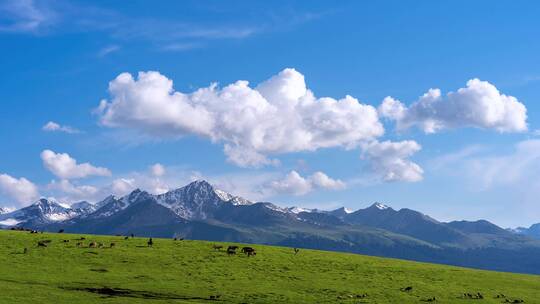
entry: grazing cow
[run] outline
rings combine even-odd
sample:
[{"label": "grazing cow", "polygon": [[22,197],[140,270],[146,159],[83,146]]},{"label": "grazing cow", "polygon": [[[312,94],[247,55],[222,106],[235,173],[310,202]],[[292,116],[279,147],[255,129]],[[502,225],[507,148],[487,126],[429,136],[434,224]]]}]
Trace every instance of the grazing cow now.
[{"label": "grazing cow", "polygon": [[103,248],[104,246],[104,244],[100,242],[97,244],[98,249],[99,248]]},{"label": "grazing cow", "polygon": [[111,248],[115,247],[115,243],[113,242],[111,243],[110,244],[110,248]]},{"label": "grazing cow", "polygon": [[80,241],[85,240],[87,239],[84,237],[80,237],[79,240],[82,240]]},{"label": "grazing cow", "polygon": [[88,247],[91,248],[96,248],[97,247],[97,243],[95,242],[91,242]]},{"label": "grazing cow", "polygon": [[411,286],[409,286],[407,287],[399,289],[404,292],[408,292],[412,291],[413,287]]},{"label": "grazing cow", "polygon": [[131,234],[131,238],[134,238],[134,234],[132,232]]},{"label": "grazing cow", "polygon": [[39,241],[38,243],[38,247],[47,247],[47,243],[42,241]]},{"label": "grazing cow", "polygon": [[242,251],[242,253],[246,254],[248,257],[252,255],[256,255],[256,252],[254,248],[250,247],[243,247],[241,251]]},{"label": "grazing cow", "polygon": [[178,240],[177,237],[173,237],[175,238],[172,240],[177,241]]},{"label": "grazing cow", "polygon": [[236,254],[236,250],[240,247],[236,246],[232,245],[234,246],[228,246],[227,250],[227,254],[229,255],[233,255]]},{"label": "grazing cow", "polygon": [[69,240],[63,240],[64,243],[69,243],[71,241]]},{"label": "grazing cow", "polygon": [[148,247],[152,247],[153,246],[153,242],[152,238],[150,238],[147,243]]},{"label": "grazing cow", "polygon": [[28,248],[24,248],[23,253],[23,254],[27,254],[28,252]]},{"label": "grazing cow", "polygon": [[220,251],[224,248],[223,247],[222,245],[218,245],[214,244],[213,247],[214,250],[218,250]]},{"label": "grazing cow", "polygon": [[128,240],[129,238],[129,236],[125,236],[124,239],[124,240]]},{"label": "grazing cow", "polygon": [[64,233],[64,229],[61,229],[57,232],[60,233]]},{"label": "grazing cow", "polygon": [[294,248],[294,255],[297,255],[299,253],[300,249],[296,248]]},{"label": "grazing cow", "polygon": [[79,242],[75,245],[78,247],[83,247],[83,242]]}]

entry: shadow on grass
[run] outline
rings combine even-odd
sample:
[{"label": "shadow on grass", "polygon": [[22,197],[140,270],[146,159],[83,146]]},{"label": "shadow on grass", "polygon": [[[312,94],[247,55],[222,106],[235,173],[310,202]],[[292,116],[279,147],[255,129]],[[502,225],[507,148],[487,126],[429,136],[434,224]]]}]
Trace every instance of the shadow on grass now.
[{"label": "shadow on grass", "polygon": [[101,295],[105,297],[119,297],[136,298],[145,299],[168,300],[187,300],[220,301],[216,296],[212,296],[208,298],[200,297],[194,297],[182,296],[173,294],[161,293],[146,291],[141,291],[121,288],[103,287],[61,287],[62,289],[74,291],[80,291],[92,293]]}]

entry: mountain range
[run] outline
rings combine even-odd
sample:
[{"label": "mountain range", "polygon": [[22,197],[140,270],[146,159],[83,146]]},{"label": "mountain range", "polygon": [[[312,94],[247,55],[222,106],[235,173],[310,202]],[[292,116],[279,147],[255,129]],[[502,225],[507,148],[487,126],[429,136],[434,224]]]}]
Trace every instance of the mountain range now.
[{"label": "mountain range", "polygon": [[533,238],[540,235],[540,224],[527,229],[506,230],[484,220],[468,221],[441,222],[417,211],[406,209],[396,210],[384,204],[376,203],[367,208],[353,211],[342,208],[330,211],[292,207],[284,208],[268,202],[253,202],[217,189],[207,182],[200,180],[181,188],[159,195],[154,195],[138,189],[123,197],[110,196],[98,203],[79,202],[68,206],[51,199],[42,198],[30,206],[13,211],[0,212],[0,227],[7,228],[16,226],[54,232],[63,229],[69,233],[83,233],[119,235],[135,234],[139,236],[168,237],[180,237],[203,240],[254,243],[349,252],[502,271],[540,274],[540,240]]}]

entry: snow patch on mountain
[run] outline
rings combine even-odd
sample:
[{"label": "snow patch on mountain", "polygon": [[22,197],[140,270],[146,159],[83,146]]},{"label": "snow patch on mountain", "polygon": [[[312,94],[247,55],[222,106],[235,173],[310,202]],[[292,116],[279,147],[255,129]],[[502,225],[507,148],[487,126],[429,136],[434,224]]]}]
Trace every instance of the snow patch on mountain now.
[{"label": "snow patch on mountain", "polygon": [[307,212],[309,213],[314,212],[314,209],[310,209],[306,208],[298,207],[295,206],[295,207],[286,208],[287,212],[293,213],[296,214],[303,212]]},{"label": "snow patch on mountain", "polygon": [[378,208],[376,209],[383,210],[390,209],[390,207],[384,204],[380,203],[377,203],[373,204],[373,207]]},{"label": "snow patch on mountain", "polygon": [[234,205],[249,205],[253,204],[252,202],[248,200],[241,197],[232,195],[229,193],[219,189],[214,189],[215,194],[221,199],[226,202],[232,203]]},{"label": "snow patch on mountain", "polygon": [[9,207],[0,207],[0,215],[3,214],[9,213],[15,211],[16,209],[17,208]]}]

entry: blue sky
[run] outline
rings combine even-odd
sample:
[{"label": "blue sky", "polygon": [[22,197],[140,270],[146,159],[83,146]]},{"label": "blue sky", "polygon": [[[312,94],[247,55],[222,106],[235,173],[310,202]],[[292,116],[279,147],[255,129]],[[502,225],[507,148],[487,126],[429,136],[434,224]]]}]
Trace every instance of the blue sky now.
[{"label": "blue sky", "polygon": [[[343,206],[356,210],[379,200],[396,208],[414,208],[441,220],[485,218],[503,226],[529,225],[540,221],[540,139],[539,135],[540,44],[538,40],[540,4],[535,1],[454,1],[445,3],[429,1],[343,1],[223,2],[215,1],[127,1],[0,1],[0,104],[0,206],[23,207],[39,196],[52,196],[67,202],[85,199],[96,201],[110,193],[119,195],[137,186],[157,193],[183,185],[195,178],[204,178],[230,192],[255,200],[268,200],[279,204],[328,209]],[[420,98],[433,87],[432,96]]]}]

